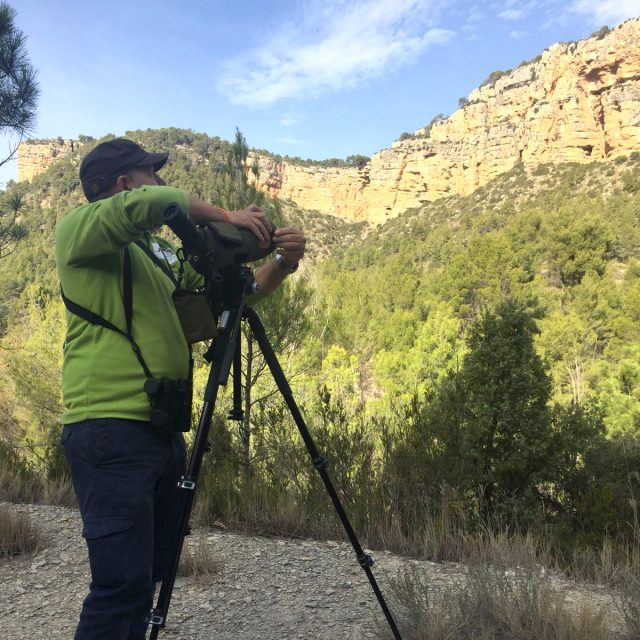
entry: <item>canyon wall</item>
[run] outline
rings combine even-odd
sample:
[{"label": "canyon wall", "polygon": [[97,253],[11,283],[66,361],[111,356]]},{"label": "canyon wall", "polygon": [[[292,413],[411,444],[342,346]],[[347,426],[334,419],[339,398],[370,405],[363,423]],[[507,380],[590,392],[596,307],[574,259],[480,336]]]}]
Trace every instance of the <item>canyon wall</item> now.
[{"label": "canyon wall", "polygon": [[[606,160],[622,154],[640,150],[640,19],[632,19],[610,31],[579,42],[554,44],[536,59],[509,72],[492,74],[489,82],[471,92],[465,104],[450,116],[437,121],[375,154],[363,168],[343,167],[304,166],[265,156],[257,156],[260,169],[258,187],[270,195],[292,201],[303,208],[352,219],[380,223],[410,208],[448,195],[467,194],[520,163],[529,169],[546,162],[586,162]],[[58,158],[63,157],[74,150],[74,141],[58,140],[21,143],[18,152],[18,180],[28,180]]]},{"label": "canyon wall", "polygon": [[72,153],[79,143],[75,141],[60,138],[49,140],[28,140],[21,143],[18,148],[17,157],[17,178],[18,182],[29,181],[36,175],[44,171],[51,163]]},{"label": "canyon wall", "polygon": [[375,154],[363,169],[298,166],[266,157],[260,157],[259,187],[271,195],[294,201],[299,207],[379,223],[410,208],[448,195],[469,193],[520,162],[528,169],[549,162],[590,162],[640,150],[640,19],[632,19],[604,35],[573,43],[556,44],[545,50],[539,58],[497,78],[494,82],[477,88],[469,95],[467,104],[448,117]]}]

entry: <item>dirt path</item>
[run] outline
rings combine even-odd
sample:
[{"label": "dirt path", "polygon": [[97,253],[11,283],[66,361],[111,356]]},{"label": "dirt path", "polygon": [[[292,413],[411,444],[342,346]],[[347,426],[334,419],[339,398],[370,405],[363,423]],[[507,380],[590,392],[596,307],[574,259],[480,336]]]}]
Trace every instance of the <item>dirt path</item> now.
[{"label": "dirt path", "polygon": [[[168,640],[280,640],[359,640],[390,637],[375,597],[350,545],[345,543],[282,540],[197,530],[188,540],[191,545],[203,536],[211,546],[215,558],[220,561],[221,571],[208,578],[178,578],[166,628],[159,636]],[[81,526],[78,512],[67,508],[36,505],[12,505],[11,509],[28,512],[43,534],[45,548],[33,556],[0,560],[0,640],[72,639],[78,614],[89,580],[85,543],[80,534]],[[464,573],[463,566],[406,560],[385,552],[375,552],[374,573],[384,594],[389,595],[389,579],[409,563],[419,567],[436,583],[446,582]],[[589,596],[595,606],[612,607],[606,592],[594,591]],[[583,590],[567,589],[567,599],[578,604],[585,598]]]}]

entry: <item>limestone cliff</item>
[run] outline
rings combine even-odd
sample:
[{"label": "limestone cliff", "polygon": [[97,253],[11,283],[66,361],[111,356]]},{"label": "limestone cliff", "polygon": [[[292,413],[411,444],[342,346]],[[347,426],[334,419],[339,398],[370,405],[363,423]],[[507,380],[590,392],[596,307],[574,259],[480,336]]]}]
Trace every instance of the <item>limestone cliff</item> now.
[{"label": "limestone cliff", "polygon": [[36,140],[27,140],[19,145],[17,155],[17,179],[19,182],[24,181],[29,181],[36,175],[44,171],[51,163],[68,155],[74,151],[78,144],[77,141],[58,139],[40,141]]},{"label": "limestone cliff", "polygon": [[[468,103],[448,117],[377,153],[363,169],[295,165],[269,157],[258,156],[260,169],[258,186],[270,195],[293,201],[300,207],[348,218],[379,223],[421,203],[456,194],[467,194],[520,162],[528,169],[545,162],[587,162],[606,159],[640,149],[640,18],[630,20],[607,33],[578,42],[555,44],[543,52],[539,58],[503,75],[494,74],[491,82],[474,90],[468,97]],[[29,179],[57,158],[73,151],[73,141],[24,142],[18,150],[18,180]]]},{"label": "limestone cliff", "polygon": [[640,19],[632,19],[612,30],[603,37],[595,37],[575,43],[562,43],[551,46],[536,60],[502,76],[493,83],[474,90],[468,97],[468,103],[450,116],[375,154],[363,170],[297,166],[265,157],[259,158],[260,169],[259,186],[269,194],[296,202],[300,207],[378,223],[424,202],[455,194],[467,194],[522,161],[527,169],[546,162],[586,162],[605,159],[640,149]]}]

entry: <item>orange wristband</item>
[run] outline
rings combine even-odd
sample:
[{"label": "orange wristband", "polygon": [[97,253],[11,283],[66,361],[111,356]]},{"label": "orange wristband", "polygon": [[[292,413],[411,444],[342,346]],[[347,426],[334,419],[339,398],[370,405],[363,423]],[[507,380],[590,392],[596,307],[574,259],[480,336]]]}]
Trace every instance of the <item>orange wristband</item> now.
[{"label": "orange wristband", "polygon": [[231,221],[229,214],[227,210],[221,207],[216,207],[219,212],[223,217],[226,222],[230,223]]}]

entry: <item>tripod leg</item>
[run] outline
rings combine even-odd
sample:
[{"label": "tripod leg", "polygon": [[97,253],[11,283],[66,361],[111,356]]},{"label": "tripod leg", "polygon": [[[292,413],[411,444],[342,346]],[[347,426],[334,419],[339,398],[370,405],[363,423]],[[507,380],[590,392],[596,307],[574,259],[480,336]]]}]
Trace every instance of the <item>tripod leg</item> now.
[{"label": "tripod leg", "polygon": [[239,334],[236,346],[233,364],[233,405],[231,410],[228,415],[228,419],[238,421],[242,421],[244,416],[241,400],[242,394],[242,380],[241,376],[242,368],[241,337]]},{"label": "tripod leg", "polygon": [[171,573],[163,578],[156,605],[149,615],[149,622],[151,629],[149,640],[156,640],[161,628],[165,627],[167,615],[176,578],[181,554],[195,495],[196,486],[204,454],[207,450],[210,427],[220,386],[226,384],[240,334],[240,324],[244,307],[244,301],[240,307],[230,312],[220,324],[220,334],[216,340],[212,366],[210,370],[201,414],[186,474],[177,485],[183,492],[183,500],[178,520],[179,534],[173,554]]},{"label": "tripod leg", "polygon": [[370,568],[374,563],[372,557],[364,552],[351,525],[349,520],[327,472],[327,461],[319,453],[294,398],[290,387],[266,334],[264,327],[257,313],[252,308],[245,308],[245,315],[247,319],[278,388],[284,399],[304,441],[313,463],[320,475],[327,491],[355,552],[359,563],[365,572],[378,601],[396,640],[401,640],[400,633]]}]

